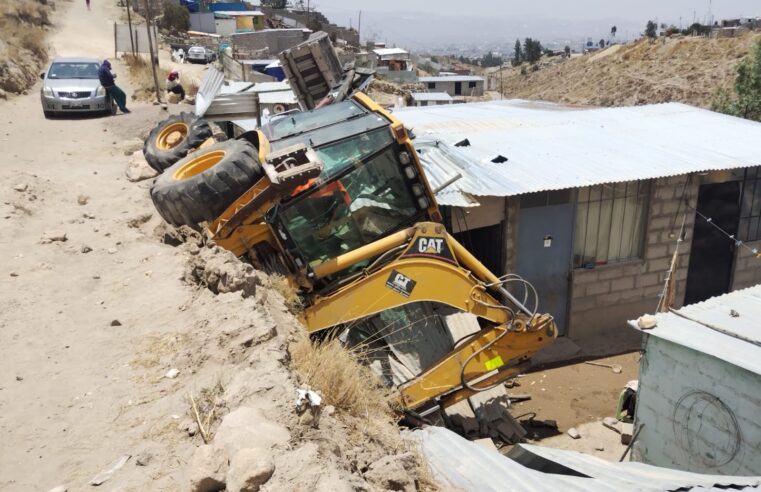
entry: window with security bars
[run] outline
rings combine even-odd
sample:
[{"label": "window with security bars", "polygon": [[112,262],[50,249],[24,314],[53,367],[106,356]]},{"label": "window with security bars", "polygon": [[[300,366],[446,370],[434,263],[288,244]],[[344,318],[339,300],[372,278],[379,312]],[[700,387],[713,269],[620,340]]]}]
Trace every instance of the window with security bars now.
[{"label": "window with security bars", "polygon": [[752,241],[761,240],[761,167],[746,168],[742,186],[740,209],[740,217],[738,231],[738,239],[745,241]]},{"label": "window with security bars", "polygon": [[582,188],[578,190],[574,245],[574,268],[588,268],[638,258],[642,255],[646,222],[650,199],[651,185],[650,181],[633,181],[635,182],[614,183]]}]

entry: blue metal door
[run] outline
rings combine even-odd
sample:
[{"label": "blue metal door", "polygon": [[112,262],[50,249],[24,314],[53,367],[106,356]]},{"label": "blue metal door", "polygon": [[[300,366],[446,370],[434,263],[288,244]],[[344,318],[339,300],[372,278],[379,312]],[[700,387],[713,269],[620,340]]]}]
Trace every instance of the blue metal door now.
[{"label": "blue metal door", "polygon": [[548,312],[554,316],[560,335],[567,333],[566,319],[568,300],[569,278],[572,249],[573,220],[574,208],[572,203],[550,205],[522,207],[519,214],[517,254],[517,273],[534,285],[539,296],[539,312]]}]

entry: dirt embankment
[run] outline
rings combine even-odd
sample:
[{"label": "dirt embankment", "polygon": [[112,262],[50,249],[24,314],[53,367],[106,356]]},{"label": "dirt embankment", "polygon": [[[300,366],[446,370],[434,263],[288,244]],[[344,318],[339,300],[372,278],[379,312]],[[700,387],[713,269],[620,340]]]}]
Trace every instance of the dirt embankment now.
[{"label": "dirt embankment", "polygon": [[[748,54],[753,44],[761,38],[761,34],[752,33],[735,38],[713,39],[694,37],[670,39],[646,40],[627,46],[613,46],[599,53],[543,64],[536,73],[530,70],[524,75],[518,67],[504,70],[502,80],[505,97],[543,100],[569,104],[604,106],[621,106],[668,102],[681,102],[708,108],[718,88],[729,88],[733,84],[736,64]],[[500,85],[499,73],[493,75]]]},{"label": "dirt embankment", "polygon": [[40,69],[47,60],[48,52],[45,36],[47,28],[51,26],[51,19],[55,6],[53,0],[16,0],[0,2],[0,97],[4,97],[4,92],[20,93],[28,89],[37,80]]}]

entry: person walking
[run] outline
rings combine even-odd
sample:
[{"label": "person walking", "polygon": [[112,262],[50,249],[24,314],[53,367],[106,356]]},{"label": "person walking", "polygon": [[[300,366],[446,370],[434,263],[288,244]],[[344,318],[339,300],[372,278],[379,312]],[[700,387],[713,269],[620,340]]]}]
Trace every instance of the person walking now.
[{"label": "person walking", "polygon": [[117,76],[111,72],[111,65],[108,60],[104,60],[101,65],[98,74],[100,82],[108,94],[117,104],[122,113],[129,113],[131,112],[126,106],[127,97],[123,90],[116,86],[114,80]]},{"label": "person walking", "polygon": [[179,95],[181,101],[185,99],[185,90],[180,82],[179,73],[176,69],[171,69],[167,77],[166,84],[166,91]]},{"label": "person walking", "polygon": [[90,0],[85,0],[88,11],[90,10]]}]

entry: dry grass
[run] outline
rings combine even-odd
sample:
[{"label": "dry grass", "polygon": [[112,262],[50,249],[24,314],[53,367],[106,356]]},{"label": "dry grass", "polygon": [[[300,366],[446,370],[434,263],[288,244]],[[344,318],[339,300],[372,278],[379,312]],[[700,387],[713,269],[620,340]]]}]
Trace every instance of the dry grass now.
[{"label": "dry grass", "polygon": [[297,293],[295,288],[291,284],[286,277],[276,274],[271,274],[269,278],[271,288],[282,296],[286,307],[294,314],[300,313],[304,307],[302,302]]},{"label": "dry grass", "polygon": [[216,424],[226,412],[223,399],[224,389],[220,378],[214,385],[204,388],[196,395],[192,393],[188,394],[188,399],[190,407],[189,412],[191,416],[196,422],[199,428],[199,433],[206,444],[210,441],[213,436],[212,430]]},{"label": "dry grass", "polygon": [[[48,52],[46,41],[46,27],[50,25],[49,15],[52,9],[52,4],[45,0],[16,0],[0,2],[0,88],[14,92],[21,92],[31,86],[36,81],[39,70],[47,60]],[[22,77],[8,75],[12,71],[4,69],[6,64],[12,64],[23,73]]]},{"label": "dry grass", "polygon": [[[152,100],[155,96],[155,84],[151,67],[150,61],[146,58],[140,55],[124,54],[123,59],[128,67],[130,77],[134,84],[135,90],[134,89],[133,99]],[[164,91],[163,78],[159,76],[159,82],[160,90]]]},{"label": "dry grass", "polygon": [[361,364],[361,353],[345,348],[338,339],[333,338],[320,342],[313,342],[304,334],[291,344],[289,348],[294,368],[303,383],[320,392],[328,405],[332,405],[337,409],[345,412],[352,416],[368,419],[378,418],[385,420],[393,418],[392,393],[381,385],[379,380],[369,368]]}]

